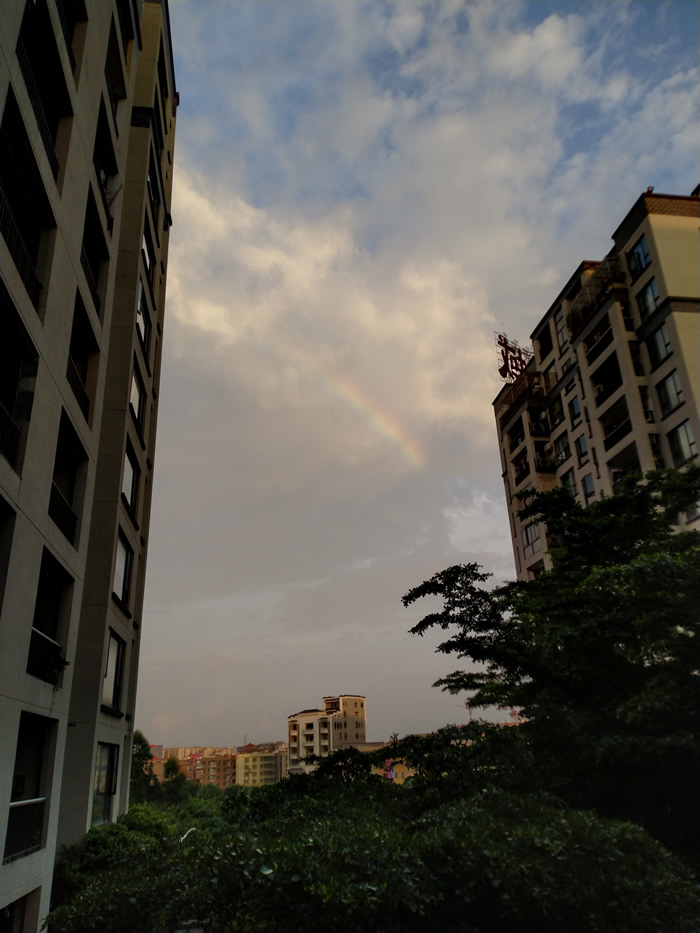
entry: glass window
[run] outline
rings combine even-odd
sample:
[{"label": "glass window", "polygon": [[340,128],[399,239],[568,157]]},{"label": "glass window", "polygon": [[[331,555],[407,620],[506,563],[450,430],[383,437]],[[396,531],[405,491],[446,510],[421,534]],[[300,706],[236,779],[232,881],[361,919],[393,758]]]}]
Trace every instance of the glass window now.
[{"label": "glass window", "polygon": [[572,467],[562,475],[560,480],[562,487],[574,496],[578,495],[577,494],[575,475],[575,471]]},{"label": "glass window", "polygon": [[133,552],[121,530],[118,535],[113,585],[113,593],[125,606],[128,600],[131,568],[133,557]]},{"label": "glass window", "polygon": [[568,434],[566,431],[557,437],[554,442],[554,449],[557,466],[562,463],[571,455],[568,438]]},{"label": "glass window", "polygon": [[117,789],[117,777],[118,771],[119,749],[117,745],[98,743],[97,748],[93,793],[92,820],[93,824],[108,822],[112,819],[113,802]]},{"label": "glass window", "polygon": [[696,447],[689,421],[687,419],[667,435],[671,451],[673,462],[675,467],[680,467],[689,460],[696,456]]},{"label": "glass window", "polygon": [[561,396],[557,396],[551,403],[549,407],[550,416],[550,420],[552,427],[555,427],[563,421],[564,417],[564,411]]},{"label": "glass window", "polygon": [[643,234],[627,255],[627,260],[630,273],[633,279],[638,277],[643,270],[647,268],[651,261],[645,236]]},{"label": "glass window", "polygon": [[658,288],[655,281],[652,277],[645,287],[641,290],[637,296],[637,300],[640,313],[642,320],[649,316],[655,310],[659,303],[659,295]]},{"label": "glass window", "polygon": [[139,281],[139,288],[136,315],[136,329],[145,354],[147,354],[151,326],[149,314],[145,296],[145,291],[141,281]]},{"label": "glass window", "polygon": [[647,339],[647,345],[651,366],[656,367],[671,354],[672,350],[670,341],[665,323]]},{"label": "glass window", "polygon": [[580,423],[581,419],[581,412],[579,399],[576,395],[568,404],[569,414],[572,427],[574,427]]},{"label": "glass window", "polygon": [[542,544],[541,537],[541,530],[539,524],[529,524],[524,527],[521,533],[524,550],[524,558],[526,559],[530,557],[541,548]]},{"label": "glass window", "polygon": [[132,413],[139,427],[142,427],[145,405],[145,399],[146,395],[143,383],[135,363],[134,364],[129,401]]},{"label": "glass window", "polygon": [[111,710],[118,711],[120,707],[123,668],[125,648],[125,642],[110,629],[103,683],[101,705]]},{"label": "glass window", "polygon": [[587,441],[585,435],[581,433],[575,440],[575,449],[578,457],[579,465],[587,459],[588,455]]},{"label": "glass window", "polygon": [[128,507],[131,514],[134,514],[137,502],[140,471],[136,457],[130,443],[127,443],[127,447],[125,453],[122,486],[121,492],[123,500]]},{"label": "glass window", "polygon": [[554,318],[558,344],[560,351],[564,350],[568,344],[568,334],[563,309],[560,305],[555,314]]},{"label": "glass window", "polygon": [[592,474],[589,473],[584,476],[581,483],[584,498],[586,503],[595,496],[595,489]]},{"label": "glass window", "polygon": [[673,370],[664,380],[657,384],[656,389],[658,396],[662,414],[664,416],[668,414],[683,403],[683,392],[678,375],[677,370]]}]

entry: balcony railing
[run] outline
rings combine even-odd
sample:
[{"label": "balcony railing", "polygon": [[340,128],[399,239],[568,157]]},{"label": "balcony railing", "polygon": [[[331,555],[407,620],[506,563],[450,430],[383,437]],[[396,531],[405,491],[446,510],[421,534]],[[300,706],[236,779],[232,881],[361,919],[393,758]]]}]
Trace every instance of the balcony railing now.
[{"label": "balcony railing", "polygon": [[536,456],[535,461],[535,469],[537,473],[552,474],[556,472],[557,466],[554,457],[548,457]]},{"label": "balcony railing", "polygon": [[604,447],[607,452],[620,441],[624,437],[632,431],[632,424],[630,419],[628,419],[619,425],[604,437]]},{"label": "balcony railing", "polygon": [[621,377],[613,380],[611,382],[604,384],[596,391],[595,401],[597,408],[601,405],[617,391],[623,383]]},{"label": "balcony railing", "polygon": [[37,276],[34,264],[25,246],[18,227],[12,214],[10,207],[3,190],[0,185],[0,230],[5,240],[10,253],[35,309],[38,305],[39,296],[43,286]]},{"label": "balcony railing", "polygon": [[48,513],[57,526],[69,541],[72,545],[74,542],[75,534],[78,518],[71,506],[55,483],[52,483],[50,496]]},{"label": "balcony railing", "polygon": [[7,410],[0,402],[0,453],[9,463],[13,468],[16,464],[16,460],[20,434],[20,430]]},{"label": "balcony railing", "polygon": [[65,9],[63,0],[56,0],[56,5],[68,55],[72,70],[75,70],[76,63],[72,47],[72,34]]},{"label": "balcony railing", "polygon": [[567,326],[572,338],[576,337],[608,299],[612,295],[618,293],[621,298],[627,294],[625,275],[615,257],[602,261],[597,269],[586,281],[579,293],[570,305],[567,316]]},{"label": "balcony railing", "polygon": [[613,341],[613,335],[612,328],[608,328],[599,338],[588,351],[586,355],[587,364],[589,365],[594,362],[601,354]]},{"label": "balcony railing", "polygon": [[525,464],[518,467],[514,479],[515,486],[519,486],[530,473],[530,466],[529,462],[525,462]]},{"label": "balcony railing", "polygon": [[91,264],[88,255],[84,246],[81,249],[81,263],[92,299],[96,309],[98,316],[101,308],[101,300],[98,292],[97,285]]},{"label": "balcony railing", "polygon": [[54,179],[58,177],[59,164],[55,153],[53,136],[50,129],[33,71],[23,40],[20,35],[17,42],[16,52],[19,65],[36,119],[43,145],[50,164]]},{"label": "balcony railing", "polygon": [[43,842],[44,817],[46,798],[40,797],[32,799],[12,802],[10,806],[4,854],[4,861],[7,862],[29,854],[42,848]]},{"label": "balcony railing", "polygon": [[67,380],[75,396],[81,410],[86,420],[88,419],[90,404],[90,399],[81,376],[72,357],[69,354],[66,374]]},{"label": "balcony railing", "polygon": [[62,646],[39,630],[32,627],[29,653],[27,665],[27,673],[53,685],[57,684],[60,674],[64,670],[66,663],[61,654]]}]

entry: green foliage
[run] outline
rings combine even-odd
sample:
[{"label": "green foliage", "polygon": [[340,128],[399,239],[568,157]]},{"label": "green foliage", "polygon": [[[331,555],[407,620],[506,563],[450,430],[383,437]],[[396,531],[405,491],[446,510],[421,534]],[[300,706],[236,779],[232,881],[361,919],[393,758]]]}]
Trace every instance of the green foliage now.
[{"label": "green foliage", "polygon": [[474,564],[448,568],[404,596],[406,606],[425,596],[440,596],[443,610],[430,613],[410,631],[420,636],[432,626],[450,630],[450,637],[437,649],[473,661],[473,669],[456,671],[436,683],[450,692],[469,691],[471,706],[519,707],[528,724],[507,731],[511,742],[526,740],[531,759],[527,785],[555,791],[573,804],[638,822],[676,849],[698,857],[694,826],[700,823],[700,587],[700,534],[673,532],[678,513],[700,498],[700,469],[685,472],[667,471],[647,475],[645,482],[629,481],[620,494],[582,507],[564,490],[533,494],[523,516],[547,524],[548,534],[557,540],[552,571],[532,581],[508,583],[489,590],[482,588],[488,577]]},{"label": "green foliage", "polygon": [[151,800],[157,800],[160,792],[159,782],[152,769],[150,743],[140,730],[135,730],[133,734],[130,783],[130,799],[132,803],[141,803]]},{"label": "green foliage", "polygon": [[[116,824],[92,830],[81,844],[63,855],[56,889],[60,901],[50,918],[52,933],[119,933],[139,929],[168,933],[182,920],[208,918],[210,932],[320,933],[330,928],[342,933],[410,933],[432,927],[451,933],[561,933],[657,933],[661,929],[695,933],[700,902],[696,888],[679,862],[636,827],[613,823],[536,795],[515,795],[495,788],[415,812],[409,787],[303,777],[293,781],[157,812],[152,806],[134,808]],[[208,828],[194,812],[194,804],[211,808]]]}]

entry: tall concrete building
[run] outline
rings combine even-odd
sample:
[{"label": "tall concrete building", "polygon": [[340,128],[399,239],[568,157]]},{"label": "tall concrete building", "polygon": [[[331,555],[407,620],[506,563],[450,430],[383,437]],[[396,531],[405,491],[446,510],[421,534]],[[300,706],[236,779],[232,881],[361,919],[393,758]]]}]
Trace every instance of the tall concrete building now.
[{"label": "tall concrete building", "polygon": [[250,743],[237,747],[235,781],[237,785],[246,787],[261,786],[277,783],[286,777],[288,772],[288,763],[287,744],[283,742],[256,744]]},{"label": "tall concrete building", "polygon": [[312,756],[319,757],[326,757],[336,750],[366,743],[366,701],[364,696],[356,695],[327,696],[323,698],[323,709],[306,709],[288,717],[288,740],[289,774],[307,773],[315,769],[315,765],[305,760]]},{"label": "tall concrete building", "polygon": [[[689,196],[657,194],[651,188],[642,194],[612,235],[614,246],[603,261],[581,262],[532,333],[532,351],[524,350],[500,335],[501,371],[506,383],[494,402],[505,489],[518,578],[529,579],[551,566],[545,528],[520,521],[522,502],[515,493],[564,486],[585,505],[598,497],[612,495],[621,477],[664,467],[681,468],[698,457],[700,389],[700,200],[697,189]],[[700,510],[696,508],[681,517],[682,527],[699,527]]]},{"label": "tall concrete building", "polygon": [[0,907],[3,930],[34,931],[47,911],[56,846],[75,842],[92,824],[110,820],[126,808],[153,473],[168,243],[177,98],[166,0],[3,0],[0,21],[0,678],[0,847]]}]

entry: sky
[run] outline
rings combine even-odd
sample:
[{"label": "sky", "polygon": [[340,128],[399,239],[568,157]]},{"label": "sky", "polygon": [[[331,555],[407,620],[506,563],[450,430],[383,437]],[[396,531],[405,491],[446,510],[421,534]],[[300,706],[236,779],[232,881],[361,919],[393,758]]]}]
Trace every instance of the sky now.
[{"label": "sky", "polygon": [[407,630],[436,605],[401,606],[404,593],[449,565],[478,561],[498,583],[515,576],[492,404],[500,386],[494,333],[502,331],[523,344],[581,260],[602,258],[612,246],[611,234],[643,191],[689,194],[699,180],[698,47],[700,4],[694,0],[588,0],[581,2],[520,2],[516,0],[170,0],[178,108],[164,347],[136,723],[153,744],[226,746],[286,739],[287,716],[341,693],[366,695],[368,741],[468,721],[465,697],[440,692],[431,683],[466,663],[435,651],[440,637],[412,637]]}]

